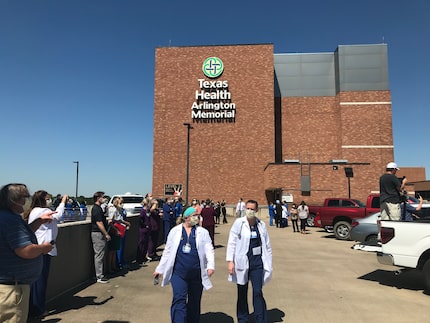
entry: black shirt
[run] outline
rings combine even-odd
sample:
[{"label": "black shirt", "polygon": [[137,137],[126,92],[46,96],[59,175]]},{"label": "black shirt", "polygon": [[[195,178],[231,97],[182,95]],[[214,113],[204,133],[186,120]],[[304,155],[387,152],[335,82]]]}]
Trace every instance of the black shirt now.
[{"label": "black shirt", "polygon": [[103,222],[104,227],[107,228],[107,222],[106,218],[102,209],[99,205],[96,204],[92,207],[91,212],[91,220],[92,232],[101,232],[99,228],[96,223],[97,222]]},{"label": "black shirt", "polygon": [[386,173],[380,177],[380,203],[400,203],[400,191],[401,183],[400,181],[395,175]]}]

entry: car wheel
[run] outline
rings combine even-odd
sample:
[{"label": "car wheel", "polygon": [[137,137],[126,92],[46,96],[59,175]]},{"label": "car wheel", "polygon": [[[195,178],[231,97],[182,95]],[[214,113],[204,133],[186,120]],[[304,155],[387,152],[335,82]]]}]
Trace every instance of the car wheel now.
[{"label": "car wheel", "polygon": [[315,226],[314,222],[315,218],[315,214],[310,214],[307,219],[307,226],[309,227],[313,227]]},{"label": "car wheel", "polygon": [[334,233],[337,239],[342,240],[349,240],[350,238],[350,236],[351,224],[345,221],[340,221],[336,223],[334,227]]},{"label": "car wheel", "polygon": [[365,241],[371,243],[377,243],[377,236],[376,234],[372,234],[372,235],[367,236]]},{"label": "car wheel", "polygon": [[423,267],[422,272],[423,272],[424,284],[426,293],[429,293],[430,295],[430,259],[428,260],[427,260]]}]

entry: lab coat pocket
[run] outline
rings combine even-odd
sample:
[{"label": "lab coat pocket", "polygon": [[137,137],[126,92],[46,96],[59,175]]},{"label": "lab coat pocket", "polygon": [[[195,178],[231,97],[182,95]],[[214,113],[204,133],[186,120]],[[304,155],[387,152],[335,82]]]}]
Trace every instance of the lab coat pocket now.
[{"label": "lab coat pocket", "polygon": [[246,256],[237,256],[235,260],[235,269],[238,271],[243,271],[247,269],[248,267],[248,257]]}]

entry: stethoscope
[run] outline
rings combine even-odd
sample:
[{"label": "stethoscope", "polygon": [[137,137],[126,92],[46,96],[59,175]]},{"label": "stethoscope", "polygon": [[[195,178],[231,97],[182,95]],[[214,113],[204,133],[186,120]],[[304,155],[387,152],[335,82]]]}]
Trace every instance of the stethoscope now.
[{"label": "stethoscope", "polygon": [[[240,241],[242,236],[241,233],[243,225],[245,222],[242,222],[240,228],[240,232],[239,230],[238,237]],[[256,221],[256,229],[258,232],[258,224],[260,221],[258,218]]]},{"label": "stethoscope", "polygon": [[188,244],[189,242],[189,240],[190,236],[195,239],[196,237],[196,229],[194,226],[191,230],[190,235],[186,235],[186,236],[185,238],[183,232],[181,235],[181,241],[186,239]]}]

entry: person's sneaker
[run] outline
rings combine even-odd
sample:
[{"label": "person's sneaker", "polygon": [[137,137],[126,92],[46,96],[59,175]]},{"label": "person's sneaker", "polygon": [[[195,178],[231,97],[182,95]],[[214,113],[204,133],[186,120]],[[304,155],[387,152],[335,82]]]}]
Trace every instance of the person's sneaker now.
[{"label": "person's sneaker", "polygon": [[102,278],[98,278],[97,281],[99,283],[109,283],[109,280],[107,278],[103,277]]}]

